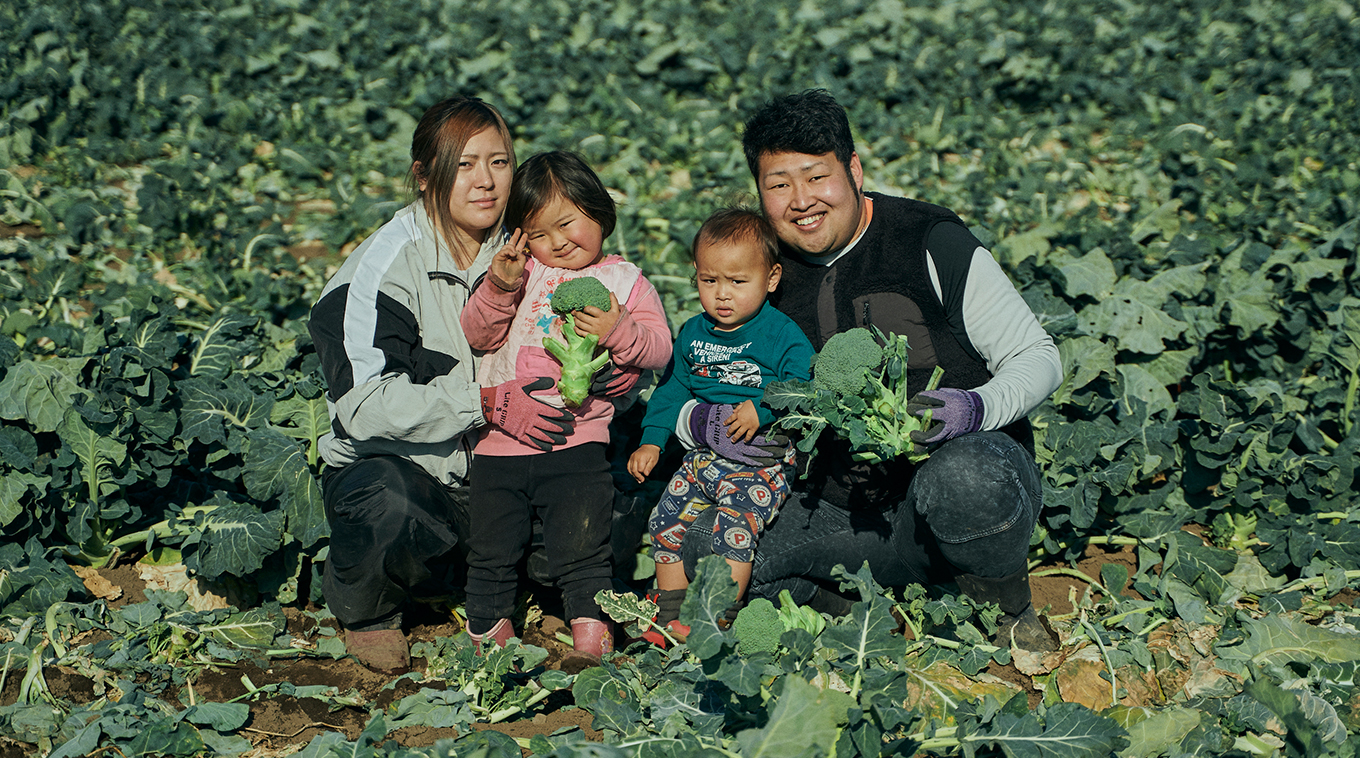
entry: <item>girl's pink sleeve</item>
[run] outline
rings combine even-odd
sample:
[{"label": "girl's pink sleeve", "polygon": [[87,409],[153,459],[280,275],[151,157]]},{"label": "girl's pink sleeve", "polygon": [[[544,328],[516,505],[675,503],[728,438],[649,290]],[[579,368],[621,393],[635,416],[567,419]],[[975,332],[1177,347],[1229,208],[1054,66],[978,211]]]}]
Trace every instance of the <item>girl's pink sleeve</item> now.
[{"label": "girl's pink sleeve", "polygon": [[460,316],[460,324],[466,338],[472,348],[484,351],[495,349],[505,343],[513,320],[523,295],[523,283],[518,291],[506,292],[485,279],[472,293]]},{"label": "girl's pink sleeve", "polygon": [[610,350],[612,361],[619,366],[631,366],[635,368],[663,370],[669,362],[672,350],[672,338],[659,295],[645,276],[639,276],[624,306],[624,313],[609,334],[602,339],[600,344]]}]

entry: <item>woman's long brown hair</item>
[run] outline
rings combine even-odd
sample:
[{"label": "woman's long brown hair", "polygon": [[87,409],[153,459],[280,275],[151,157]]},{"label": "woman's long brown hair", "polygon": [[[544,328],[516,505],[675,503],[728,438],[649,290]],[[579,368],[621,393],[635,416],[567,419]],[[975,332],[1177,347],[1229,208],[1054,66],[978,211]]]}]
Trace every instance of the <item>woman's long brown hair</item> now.
[{"label": "woman's long brown hair", "polygon": [[[453,96],[436,103],[424,112],[414,132],[411,149],[412,166],[408,181],[409,188],[423,204],[460,267],[469,266],[478,251],[466,249],[459,236],[459,230],[450,210],[450,196],[458,175],[461,156],[469,140],[486,128],[494,128],[503,140],[512,169],[516,165],[511,136],[503,117],[493,106],[475,97]],[[425,190],[419,187],[424,180]]]}]

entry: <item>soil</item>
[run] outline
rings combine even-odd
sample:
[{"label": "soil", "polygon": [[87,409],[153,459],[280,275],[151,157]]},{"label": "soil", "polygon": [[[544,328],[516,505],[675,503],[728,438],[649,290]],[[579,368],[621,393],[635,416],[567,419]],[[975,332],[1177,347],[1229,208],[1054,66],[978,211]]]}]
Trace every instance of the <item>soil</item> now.
[{"label": "soil", "polygon": [[[203,669],[184,692],[166,693],[167,702],[225,702],[246,693],[245,677],[256,687],[287,681],[300,686],[321,684],[337,687],[341,694],[356,692],[366,706],[345,706],[332,710],[314,698],[264,697],[250,702],[251,717],[239,733],[253,744],[252,758],[291,755],[321,733],[334,730],[355,741],[370,718],[370,712],[438,683],[417,683],[406,679],[387,689],[394,676],[370,671],[354,659],[279,661],[264,669],[249,662]],[[552,733],[568,728],[580,729],[587,739],[600,740],[600,734],[591,728],[591,714],[574,706],[569,693],[561,693],[543,702],[538,713],[496,725],[474,725],[474,729],[494,729],[517,739]],[[1034,605],[1046,614],[1058,615],[1073,612],[1069,597],[1080,598],[1090,585],[1071,574],[1033,576]],[[570,631],[559,616],[545,615],[523,631],[522,639],[549,651],[546,668],[563,668],[571,649],[556,638],[557,633]],[[97,697],[93,681],[66,667],[49,667],[43,673],[54,696],[75,703],[88,703]],[[453,636],[462,630],[456,620],[423,607],[407,616],[407,636],[411,643]],[[99,570],[99,576],[123,591],[108,601],[114,607],[145,601],[144,584],[133,566]],[[1099,578],[1102,564],[1121,563],[1133,574],[1137,559],[1131,547],[1110,550],[1092,545],[1074,568],[1088,577]],[[414,727],[397,730],[388,737],[407,747],[428,746],[438,740],[459,736],[455,729]],[[1019,687],[1028,694],[1032,708],[1041,699],[1031,680],[1013,666],[992,664],[987,672]],[[314,618],[297,608],[285,608],[289,631],[301,634],[318,625]],[[34,754],[35,746],[0,740],[0,758],[16,758]],[[0,705],[15,703],[22,677],[11,674],[0,691]],[[425,659],[412,660],[412,670],[424,671]],[[1038,573],[1057,566],[1040,566]],[[322,622],[334,627],[334,620]]]},{"label": "soil", "polygon": [[[1032,603],[1044,615],[1064,615],[1074,612],[1073,598],[1080,599],[1091,585],[1087,582],[1068,573],[1058,574],[1044,574],[1060,566],[1056,565],[1040,565],[1032,573],[1040,575],[1031,577]],[[1121,546],[1116,549],[1107,549],[1099,545],[1088,545],[1083,557],[1072,567],[1078,572],[1099,582],[1104,564],[1115,564],[1125,566],[1130,577],[1137,572],[1137,557],[1133,546]],[[1130,597],[1137,597],[1136,593],[1126,587],[1110,588],[1113,592],[1120,592]],[[1098,593],[1099,589],[1092,589],[1092,593]]]},{"label": "soil", "polygon": [[44,233],[41,227],[31,224],[21,224],[16,226],[12,226],[5,224],[0,224],[0,239],[15,237],[21,237],[34,238],[43,236]]}]

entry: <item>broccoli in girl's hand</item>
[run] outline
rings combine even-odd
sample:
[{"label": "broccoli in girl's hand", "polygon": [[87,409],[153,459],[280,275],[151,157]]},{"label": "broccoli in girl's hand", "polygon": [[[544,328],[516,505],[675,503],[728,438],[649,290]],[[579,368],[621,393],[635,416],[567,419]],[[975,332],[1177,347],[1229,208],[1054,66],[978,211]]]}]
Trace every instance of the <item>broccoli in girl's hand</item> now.
[{"label": "broccoli in girl's hand", "polygon": [[562,364],[562,375],[557,387],[565,405],[569,408],[578,408],[587,397],[592,377],[609,359],[609,351],[598,348],[599,337],[593,334],[582,337],[576,333],[573,312],[592,305],[608,312],[611,307],[609,290],[595,277],[583,276],[559,284],[551,296],[550,307],[556,313],[564,316],[562,332],[565,342],[549,337],[543,339],[543,347]]},{"label": "broccoli in girl's hand", "polygon": [[583,276],[563,282],[557,286],[551,297],[550,306],[554,313],[562,315],[591,306],[597,307],[604,311],[609,311],[611,306],[609,290],[594,276]]}]

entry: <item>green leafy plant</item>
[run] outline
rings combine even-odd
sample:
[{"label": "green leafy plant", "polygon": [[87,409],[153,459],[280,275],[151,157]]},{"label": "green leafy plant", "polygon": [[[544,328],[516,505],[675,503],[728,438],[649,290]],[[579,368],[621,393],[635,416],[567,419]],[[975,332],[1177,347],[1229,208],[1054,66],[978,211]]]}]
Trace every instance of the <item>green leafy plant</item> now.
[{"label": "green leafy plant", "polygon": [[[356,740],[328,731],[299,755],[782,755],[1349,755],[1355,752],[1354,590],[1360,578],[1355,259],[1360,240],[1358,18],[1350,4],[1293,0],[1244,4],[1028,5],[734,4],[718,17],[699,5],[669,2],[543,8],[526,0],[430,9],[333,2],[253,6],[209,1],[191,12],[148,3],[0,3],[6,117],[0,120],[0,533],[0,659],[27,701],[0,706],[0,734],[31,754],[232,755],[249,751],[246,704],[163,701],[191,672],[223,662],[344,654],[338,635],[290,653],[272,602],[322,601],[312,562],[328,555],[316,443],[330,422],[305,319],[334,265],[410,200],[399,189],[416,117],[449,92],[482,93],[506,114],[519,150],[577,149],[621,200],[612,245],[646,272],[674,325],[700,310],[685,250],[710,209],[750,182],[738,136],[740,121],[771,96],[826,86],[848,108],[867,185],[958,210],[1058,344],[1063,384],[1030,415],[1045,493],[1032,556],[1043,573],[1080,582],[1071,613],[1045,613],[1065,643],[1060,665],[990,646],[989,609],[935,588],[874,589],[847,618],[798,615],[772,655],[743,656],[719,620],[736,592],[722,563],[699,578],[686,618],[698,636],[664,651],[633,647],[570,683],[528,669],[469,694],[431,681],[377,713]],[[196,574],[242,579],[259,593],[256,607],[199,618],[168,593],[114,611],[88,597],[72,566],[121,564],[147,550],[179,549]],[[603,741],[589,743],[579,731],[522,739],[465,728],[549,691],[589,711]],[[1036,706],[981,675],[990,665],[1023,667],[1043,701]],[[62,698],[52,666],[77,670],[105,693],[87,704]],[[387,739],[396,725],[457,728],[462,737],[432,747]],[[1118,545],[1135,561],[1088,576],[1064,563]],[[1062,703],[1074,683],[1094,684],[1088,704]],[[264,684],[245,700],[289,697],[283,684]],[[292,688],[330,707],[347,695]],[[552,695],[512,715],[553,707]]]}]

